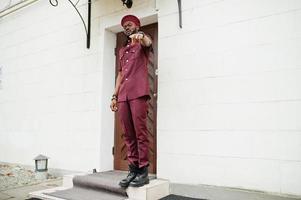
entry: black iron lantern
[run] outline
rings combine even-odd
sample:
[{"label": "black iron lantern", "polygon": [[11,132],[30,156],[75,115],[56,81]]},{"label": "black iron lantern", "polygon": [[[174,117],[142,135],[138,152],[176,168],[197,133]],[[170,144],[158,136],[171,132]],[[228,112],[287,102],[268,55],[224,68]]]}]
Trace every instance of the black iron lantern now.
[{"label": "black iron lantern", "polygon": [[46,172],[48,169],[48,160],[49,158],[45,156],[40,154],[39,156],[38,154],[38,156],[34,158],[35,162],[35,171],[38,172]]},{"label": "black iron lantern", "polygon": [[124,6],[125,4],[127,8],[131,8],[133,4],[133,1],[131,0],[121,0],[123,3]]}]

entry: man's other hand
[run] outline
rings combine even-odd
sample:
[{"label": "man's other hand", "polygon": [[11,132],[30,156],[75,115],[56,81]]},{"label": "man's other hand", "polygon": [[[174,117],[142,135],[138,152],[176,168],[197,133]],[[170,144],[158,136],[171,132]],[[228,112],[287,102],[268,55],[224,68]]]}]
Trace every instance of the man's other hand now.
[{"label": "man's other hand", "polygon": [[116,112],[118,110],[117,103],[116,99],[113,99],[111,102],[111,103],[110,107],[113,112]]}]

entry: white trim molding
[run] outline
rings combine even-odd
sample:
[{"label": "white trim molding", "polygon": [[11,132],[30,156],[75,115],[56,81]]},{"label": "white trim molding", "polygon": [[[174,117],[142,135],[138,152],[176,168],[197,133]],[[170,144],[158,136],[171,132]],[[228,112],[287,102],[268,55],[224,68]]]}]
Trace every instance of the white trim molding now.
[{"label": "white trim molding", "polygon": [[20,9],[29,5],[39,0],[25,0],[23,1],[22,1],[7,8],[1,11],[0,12],[0,18],[1,18]]}]

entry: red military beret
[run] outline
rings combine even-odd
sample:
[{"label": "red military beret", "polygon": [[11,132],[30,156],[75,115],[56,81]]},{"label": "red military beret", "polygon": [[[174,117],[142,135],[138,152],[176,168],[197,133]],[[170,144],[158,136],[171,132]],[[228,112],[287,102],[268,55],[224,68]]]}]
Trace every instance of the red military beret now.
[{"label": "red military beret", "polygon": [[133,15],[127,15],[123,17],[121,21],[121,23],[122,27],[125,22],[130,21],[134,23],[135,25],[140,27],[140,22],[139,18]]}]

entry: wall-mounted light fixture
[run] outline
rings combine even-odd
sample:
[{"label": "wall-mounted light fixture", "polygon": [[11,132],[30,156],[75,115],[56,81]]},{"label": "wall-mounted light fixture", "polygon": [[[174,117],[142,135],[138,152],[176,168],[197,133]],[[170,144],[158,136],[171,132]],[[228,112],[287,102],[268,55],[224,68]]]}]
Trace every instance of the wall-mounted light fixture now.
[{"label": "wall-mounted light fixture", "polygon": [[133,4],[133,1],[131,0],[121,0],[123,3],[124,6],[125,4],[127,8],[131,8]]},{"label": "wall-mounted light fixture", "polygon": [[48,169],[48,159],[50,159],[46,156],[39,154],[41,155],[39,155],[34,158],[35,164],[35,171],[38,172],[46,172]]},{"label": "wall-mounted light fixture", "polygon": [[[182,28],[182,2],[181,0],[177,0],[178,6],[179,22],[179,27]],[[124,5],[128,8],[131,8],[133,4],[133,0],[121,0],[123,4]]]}]

